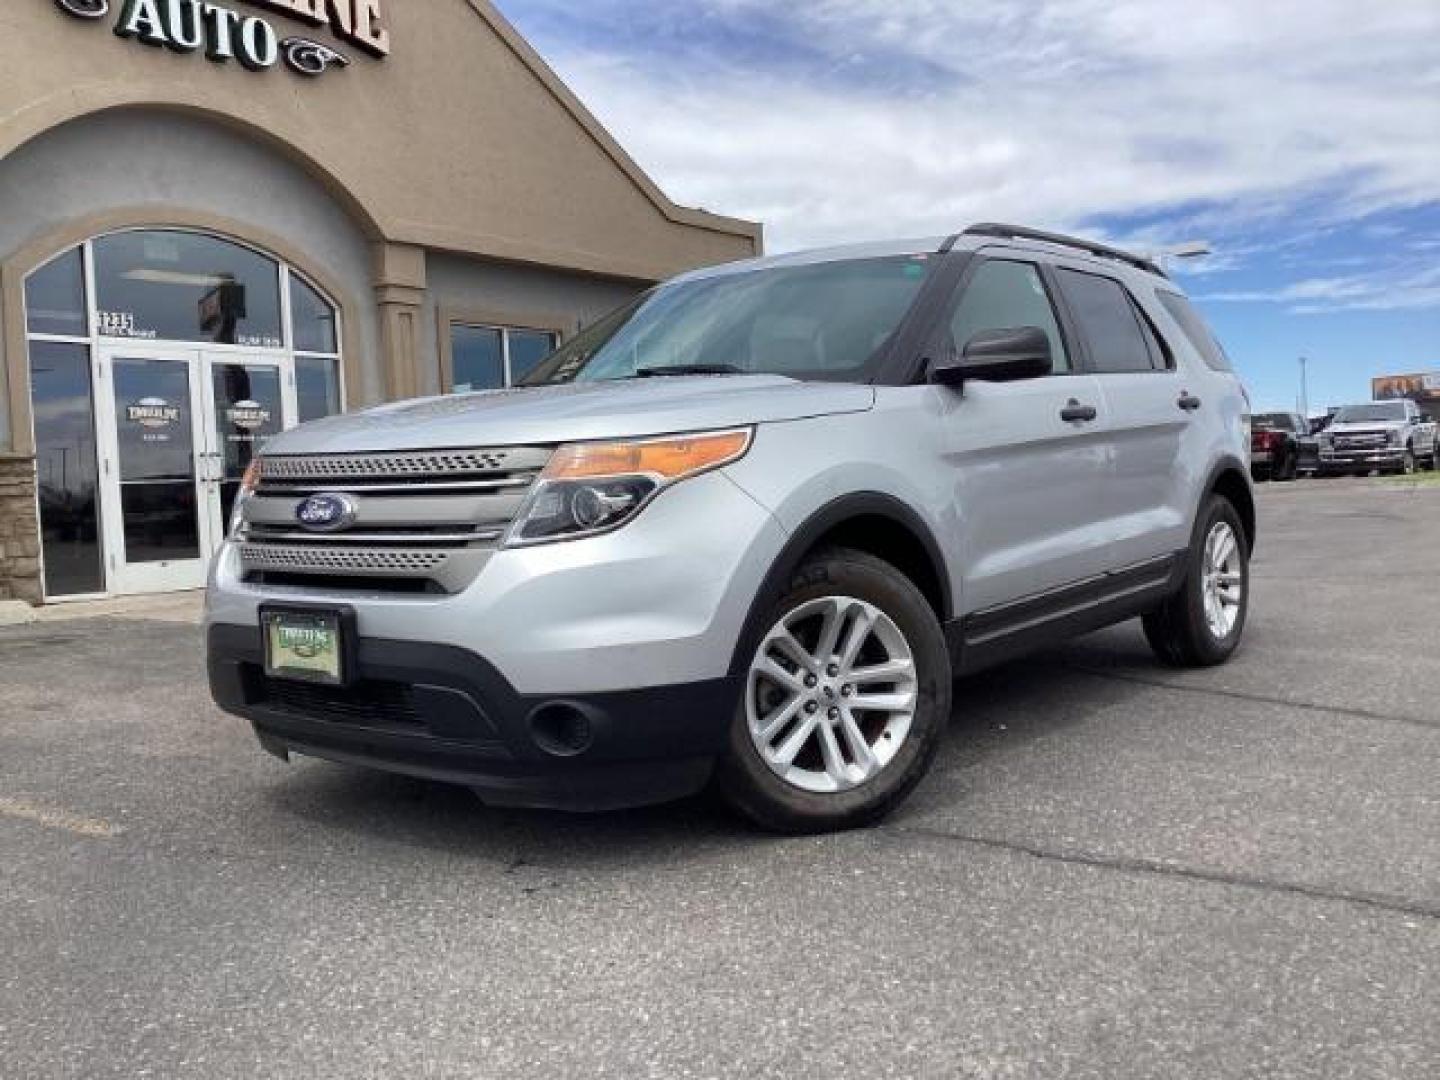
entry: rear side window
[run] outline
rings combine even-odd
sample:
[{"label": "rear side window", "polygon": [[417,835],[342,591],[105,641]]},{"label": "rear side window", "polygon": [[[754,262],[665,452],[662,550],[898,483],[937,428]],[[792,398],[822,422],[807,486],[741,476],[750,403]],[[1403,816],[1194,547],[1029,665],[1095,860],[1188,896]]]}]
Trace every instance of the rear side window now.
[{"label": "rear side window", "polygon": [[951,321],[951,333],[956,349],[962,349],[976,335],[984,331],[1036,327],[1044,331],[1050,342],[1053,372],[1068,373],[1071,368],[1069,357],[1048,295],[1037,268],[1033,264],[1004,260],[990,260],[981,264],[972,275]]},{"label": "rear side window", "polygon": [[1124,286],[1109,278],[1060,268],[1057,273],[1065,297],[1085,338],[1096,372],[1108,373],[1149,372],[1165,365],[1150,342]]},{"label": "rear side window", "polygon": [[1200,354],[1208,366],[1217,371],[1232,372],[1233,368],[1222,347],[1198,312],[1183,295],[1165,290],[1157,290],[1157,297],[1170,315],[1179,324],[1190,343]]}]

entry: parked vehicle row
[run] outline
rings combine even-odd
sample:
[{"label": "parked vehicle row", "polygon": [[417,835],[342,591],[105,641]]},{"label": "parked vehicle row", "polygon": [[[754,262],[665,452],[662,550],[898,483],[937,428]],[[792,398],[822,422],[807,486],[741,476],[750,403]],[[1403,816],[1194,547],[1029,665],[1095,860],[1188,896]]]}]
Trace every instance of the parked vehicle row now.
[{"label": "parked vehicle row", "polygon": [[1373,471],[1411,474],[1419,468],[1440,469],[1440,426],[1408,398],[1364,403],[1345,407],[1327,419],[1313,423],[1298,413],[1281,412],[1258,414],[1252,418],[1251,471],[1255,480],[1293,481],[1301,472],[1321,476],[1366,475]]},{"label": "parked vehicle row", "polygon": [[1376,470],[1406,474],[1414,473],[1419,465],[1434,470],[1440,463],[1440,429],[1430,417],[1422,413],[1415,402],[1406,398],[1348,406],[1337,413],[1319,437],[1319,475],[1364,474]]}]

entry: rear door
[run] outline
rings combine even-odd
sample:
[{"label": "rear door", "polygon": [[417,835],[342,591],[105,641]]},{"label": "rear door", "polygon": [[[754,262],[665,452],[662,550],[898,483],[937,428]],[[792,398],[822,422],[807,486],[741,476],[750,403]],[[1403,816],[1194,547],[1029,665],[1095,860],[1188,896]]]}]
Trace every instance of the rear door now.
[{"label": "rear door", "polygon": [[944,339],[932,347],[938,350],[960,350],[980,331],[1035,326],[1047,332],[1055,367],[1050,377],[1010,382],[968,381],[961,391],[935,387],[946,396],[945,457],[950,471],[961,545],[964,613],[972,613],[1035,595],[1090,577],[1103,569],[1101,489],[1107,466],[1104,404],[1095,377],[1076,371],[1073,349],[1056,313],[1041,267],[1008,253],[1003,257],[982,252],[973,259],[940,332]]},{"label": "rear door", "polygon": [[1187,548],[1191,509],[1188,503],[1197,481],[1188,474],[1203,463],[1203,433],[1195,423],[1196,414],[1207,405],[1190,387],[1138,303],[1119,279],[1086,269],[1056,267],[1059,291],[1082,340],[1085,367],[1095,376],[1105,405],[1109,466],[1102,493],[1107,570],[1122,570]]}]

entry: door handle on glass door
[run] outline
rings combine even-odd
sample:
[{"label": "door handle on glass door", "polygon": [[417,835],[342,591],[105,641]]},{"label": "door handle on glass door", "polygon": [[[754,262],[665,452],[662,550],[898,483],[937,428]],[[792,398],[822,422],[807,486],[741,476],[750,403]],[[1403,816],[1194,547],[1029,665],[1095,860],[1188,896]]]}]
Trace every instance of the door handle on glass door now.
[{"label": "door handle on glass door", "polygon": [[1098,417],[1097,409],[1093,406],[1079,404],[1078,400],[1072,398],[1060,412],[1061,419],[1066,422],[1092,422]]}]

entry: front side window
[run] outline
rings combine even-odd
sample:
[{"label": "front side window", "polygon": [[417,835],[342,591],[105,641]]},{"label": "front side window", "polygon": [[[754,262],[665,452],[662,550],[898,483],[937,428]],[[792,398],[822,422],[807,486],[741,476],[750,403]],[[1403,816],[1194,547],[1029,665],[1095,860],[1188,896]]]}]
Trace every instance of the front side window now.
[{"label": "front side window", "polygon": [[922,255],[850,260],[799,266],[777,266],[689,279],[662,285],[588,329],[536,367],[523,384],[611,380],[688,371],[782,375],[805,380],[865,382],[872,377],[885,348],[900,327],[928,277],[932,259]]},{"label": "front side window", "polygon": [[283,348],[279,264],[257,252],[221,238],[195,233],[157,230],[116,233],[93,241],[98,331],[101,336],[146,340],[198,342],[272,349]]},{"label": "front side window", "polygon": [[1088,346],[1095,371],[1102,373],[1149,372],[1160,366],[1131,300],[1122,285],[1111,278],[1060,268],[1057,273],[1066,298]]},{"label": "front side window", "polygon": [[950,330],[955,348],[960,351],[976,335],[984,331],[1036,327],[1044,331],[1049,339],[1054,373],[1065,373],[1071,370],[1070,360],[1049,297],[1037,268],[1033,264],[1001,260],[989,260],[980,265],[972,276],[951,320]]}]

